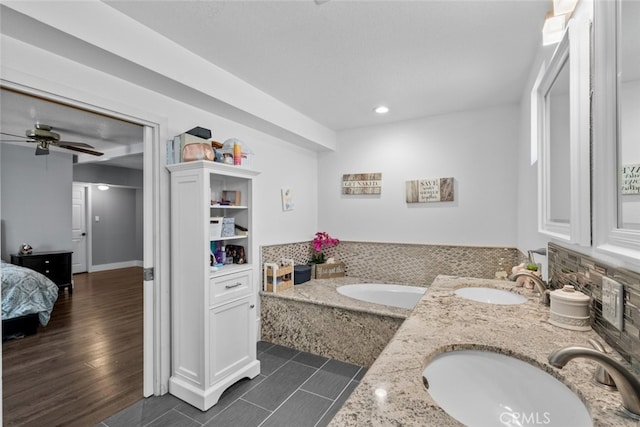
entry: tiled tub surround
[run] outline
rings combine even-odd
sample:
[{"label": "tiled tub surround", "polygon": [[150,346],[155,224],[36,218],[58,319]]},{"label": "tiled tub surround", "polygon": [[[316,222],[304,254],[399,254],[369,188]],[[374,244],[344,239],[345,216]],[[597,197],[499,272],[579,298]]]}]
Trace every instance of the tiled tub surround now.
[{"label": "tiled tub surround", "polygon": [[[589,338],[600,338],[594,331],[578,332],[555,327],[548,323],[549,307],[540,305],[537,297],[532,297],[529,290],[515,287],[515,282],[470,278],[439,276],[422,299],[401,326],[330,424],[334,427],[355,426],[451,426],[460,424],[441,409],[432,399],[422,383],[422,371],[433,357],[442,352],[458,349],[487,349],[520,358],[548,372],[565,383],[580,396],[587,405],[595,426],[638,426],[636,422],[620,414],[620,393],[606,391],[592,384],[591,380],[596,364],[582,357],[572,360],[560,371],[547,364],[547,357],[555,349],[569,345],[586,345]],[[476,286],[506,289],[529,296],[529,301],[521,305],[501,306],[475,302],[453,295],[456,288]],[[379,388],[386,391],[386,397],[380,397]],[[623,361],[619,354],[613,353],[618,360]]]},{"label": "tiled tub surround", "polygon": [[[640,375],[640,273],[633,272],[625,269],[611,267],[592,258],[564,248],[549,242],[548,249],[548,255],[550,286],[554,288],[561,288],[565,285],[572,285],[591,297],[591,319],[592,327],[633,366],[635,372]],[[603,275],[615,280],[624,286],[624,312],[623,331],[618,330],[602,317],[602,279]]]},{"label": "tiled tub surround", "polygon": [[261,339],[277,344],[363,366],[370,366],[412,310],[370,303],[343,296],[336,291],[336,287],[347,284],[368,283],[365,279],[350,277],[331,279],[313,280],[277,293],[261,292]]},{"label": "tiled tub surround", "polygon": [[[512,266],[519,264],[522,258],[521,253],[515,248],[458,246],[388,243],[341,241],[337,246],[324,250],[325,255],[345,263],[347,275],[357,277],[379,283],[398,284],[412,284],[418,286],[428,286],[440,274],[494,279],[496,271],[510,271]],[[311,257],[311,241],[286,244],[265,246],[261,247],[261,262],[273,262],[283,259],[293,259],[296,264],[306,264]]]}]

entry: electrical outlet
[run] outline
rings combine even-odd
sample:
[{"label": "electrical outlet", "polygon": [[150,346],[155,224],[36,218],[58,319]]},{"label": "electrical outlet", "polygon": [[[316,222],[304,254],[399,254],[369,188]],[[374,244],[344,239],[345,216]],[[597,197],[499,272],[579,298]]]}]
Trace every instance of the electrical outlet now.
[{"label": "electrical outlet", "polygon": [[624,294],[623,289],[623,285],[608,277],[603,276],[602,281],[602,313],[605,320],[606,320],[619,330],[622,330],[623,324],[623,310],[624,312],[623,302]]}]

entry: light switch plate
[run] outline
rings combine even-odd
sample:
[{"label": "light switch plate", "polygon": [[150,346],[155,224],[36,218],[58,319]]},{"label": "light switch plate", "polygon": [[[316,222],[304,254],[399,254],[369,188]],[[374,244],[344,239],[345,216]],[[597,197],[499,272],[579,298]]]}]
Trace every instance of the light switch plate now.
[{"label": "light switch plate", "polygon": [[616,281],[605,276],[602,277],[602,313],[605,320],[606,320],[619,330],[622,330],[623,324],[623,300],[624,296],[623,285]]}]

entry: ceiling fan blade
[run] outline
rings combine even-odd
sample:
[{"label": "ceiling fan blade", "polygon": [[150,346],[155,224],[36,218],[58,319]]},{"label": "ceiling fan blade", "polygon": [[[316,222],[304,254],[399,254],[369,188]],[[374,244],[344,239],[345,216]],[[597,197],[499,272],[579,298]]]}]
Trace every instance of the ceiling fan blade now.
[{"label": "ceiling fan blade", "polygon": [[23,139],[29,139],[26,137],[21,135],[17,135],[4,132],[0,132],[0,134],[14,137],[21,138],[22,138],[22,140],[21,142],[25,140]]},{"label": "ceiling fan blade", "polygon": [[30,141],[20,140],[4,139],[0,139],[0,142],[20,143],[29,142],[37,142],[35,141]]},{"label": "ceiling fan blade", "polygon": [[48,148],[42,148],[39,144],[36,148],[35,155],[39,156],[40,155],[47,155],[50,153]]},{"label": "ceiling fan blade", "polygon": [[72,145],[66,145],[69,143],[57,143],[56,146],[66,149],[79,152],[96,156],[102,156],[104,153],[88,149],[80,146]]},{"label": "ceiling fan blade", "polygon": [[71,146],[82,147],[90,149],[95,148],[94,146],[84,143],[78,142],[62,141],[58,141],[56,142],[52,142],[52,143],[57,145],[61,145],[63,144],[67,146]]}]

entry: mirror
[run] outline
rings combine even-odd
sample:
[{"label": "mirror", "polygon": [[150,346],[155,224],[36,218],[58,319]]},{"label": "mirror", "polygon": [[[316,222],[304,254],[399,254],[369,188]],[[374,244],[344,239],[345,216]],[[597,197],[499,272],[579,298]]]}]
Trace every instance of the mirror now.
[{"label": "mirror", "polygon": [[570,126],[570,109],[569,100],[570,64],[566,57],[557,75],[545,96],[546,120],[547,124],[546,128],[549,150],[548,163],[549,161],[549,181],[554,184],[549,186],[549,218],[552,223],[570,224],[570,199],[571,195],[570,180]]},{"label": "mirror", "polygon": [[534,90],[533,95],[537,98],[535,116],[537,130],[535,134],[539,151],[538,158],[539,200],[539,231],[555,239],[587,246],[591,245],[590,210],[590,23],[585,20],[572,20]]},{"label": "mirror", "polygon": [[637,119],[640,112],[640,64],[637,60],[640,54],[640,3],[630,0],[594,2],[594,54],[594,107],[593,111],[594,149],[594,196],[595,245],[598,251],[629,263],[640,266],[640,167],[640,124]]},{"label": "mirror", "polygon": [[620,4],[620,10],[618,15],[620,19],[620,38],[618,67],[619,91],[619,106],[618,125],[620,130],[618,142],[618,190],[618,216],[617,227],[621,229],[640,230],[640,120],[640,63],[640,2],[627,0],[622,0]]}]

